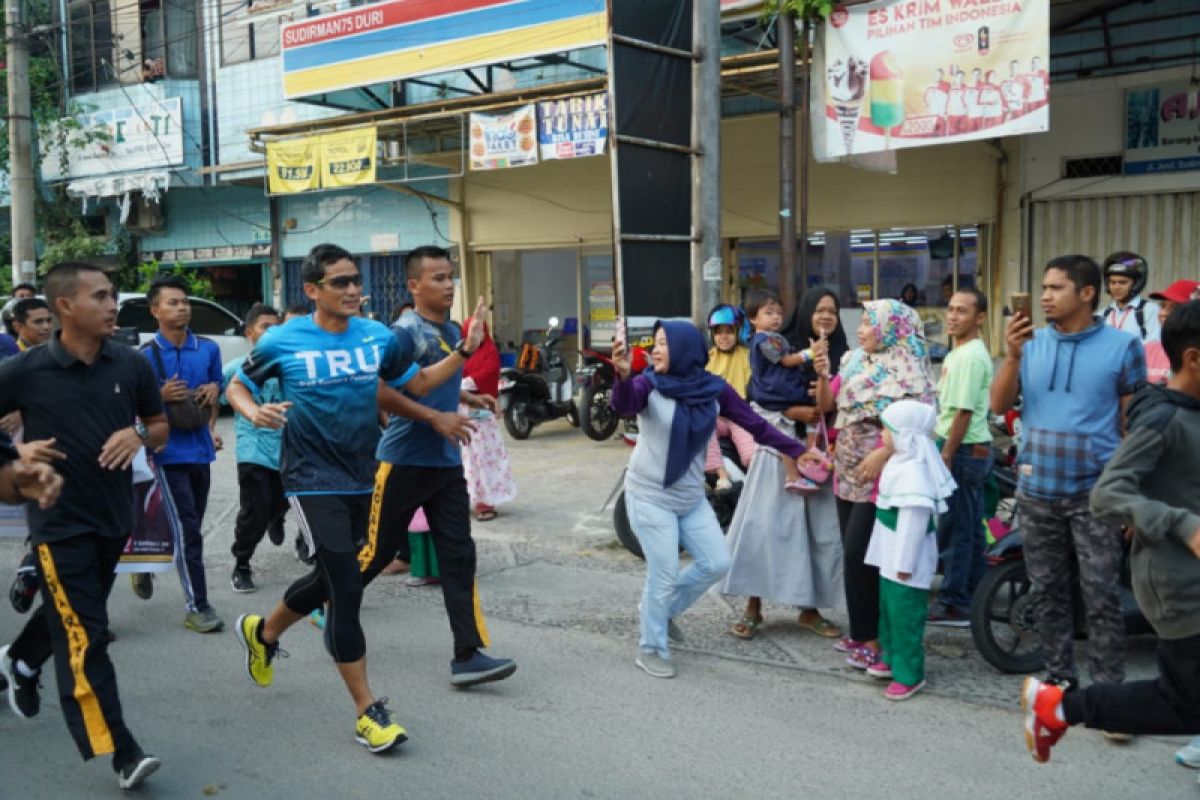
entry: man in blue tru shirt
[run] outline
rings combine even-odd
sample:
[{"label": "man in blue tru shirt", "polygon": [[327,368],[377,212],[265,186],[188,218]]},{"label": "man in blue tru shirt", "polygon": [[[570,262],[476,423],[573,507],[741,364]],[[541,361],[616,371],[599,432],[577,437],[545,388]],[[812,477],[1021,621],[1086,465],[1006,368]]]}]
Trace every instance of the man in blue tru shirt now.
[{"label": "man in blue tru shirt", "polygon": [[[160,383],[162,398],[172,427],[167,447],[155,456],[164,473],[179,516],[183,534],[183,557],[179,571],[188,609],[184,622],[185,627],[196,632],[209,633],[220,631],[225,624],[208,602],[203,556],[202,527],[210,489],[210,467],[222,442],[215,432],[217,405],[222,382],[222,369],[219,348],[215,342],[195,335],[190,329],[191,310],[186,283],[179,277],[167,275],[154,279],[146,296],[151,312],[159,324],[159,332],[142,349]],[[172,404],[188,403],[189,396],[203,414],[202,424],[180,425],[183,416],[173,413]],[[148,579],[135,576],[135,591],[144,596],[146,590],[137,583]]]},{"label": "man in blue tru shirt", "polygon": [[1101,268],[1088,256],[1072,255],[1051,259],[1044,271],[1041,304],[1049,325],[1034,332],[1032,320],[1017,314],[1006,328],[1007,354],[992,385],[991,404],[993,413],[1004,414],[1022,397],[1023,439],[1018,459],[1018,509],[1024,541],[1025,559],[1033,589],[1043,596],[1035,614],[1050,681],[1062,686],[1077,686],[1079,678],[1073,655],[1072,560],[1076,560],[1088,631],[1089,668],[1094,683],[1122,683],[1125,672],[1124,628],[1118,593],[1124,543],[1120,526],[1094,517],[1089,507],[1089,494],[1123,438],[1125,408],[1135,390],[1146,381],[1143,347],[1136,336],[1104,324],[1096,314],[1101,286]]},{"label": "man in blue tru shirt", "polygon": [[[463,469],[460,445],[470,434],[469,422],[457,414],[459,402],[496,411],[495,399],[461,392],[461,365],[452,378],[419,400],[409,398],[407,407],[390,420],[378,449],[379,468],[375,481],[374,506],[368,540],[358,558],[368,584],[396,555],[417,509],[424,508],[438,560],[442,590],[454,642],[451,683],[459,687],[507,678],[517,669],[514,660],[493,658],[480,651],[490,645],[475,581],[476,549],[471,534],[469,497]],[[447,251],[437,247],[420,247],[408,254],[406,263],[408,286],[416,308],[404,313],[392,328],[402,353],[426,368],[457,352],[463,353],[459,327],[446,319],[455,299],[454,270]],[[482,306],[476,309],[477,317],[487,311]]]},{"label": "man in blue tru shirt", "polygon": [[[282,432],[269,428],[258,428],[240,413],[235,415],[236,450],[240,505],[235,523],[234,540],[231,550],[236,562],[230,579],[233,590],[239,593],[250,593],[256,590],[250,562],[265,533],[273,544],[280,545],[284,542],[284,518],[288,506],[283,491],[280,470]],[[247,313],[244,323],[244,336],[254,346],[268,330],[282,322],[275,308],[256,302]],[[254,397],[256,403],[281,403],[284,399],[278,379],[271,377]],[[239,357],[226,363],[222,372],[226,386],[243,364],[245,358]]]},{"label": "man in blue tru shirt", "polygon": [[[280,637],[290,627],[327,603],[325,643],[355,704],[357,741],[373,753],[383,752],[406,740],[407,734],[368,685],[366,665],[366,642],[359,615],[364,585],[357,554],[368,533],[380,409],[401,414],[399,387],[421,396],[454,377],[468,354],[483,338],[483,320],[473,326],[465,346],[431,366],[418,368],[386,326],[361,316],[362,276],[350,253],[333,244],[315,246],[301,266],[305,294],[317,305],[312,315],[295,318],[266,332],[226,390],[231,406],[257,426],[283,430],[282,473],[284,489],[299,525],[317,559],[314,571],[292,584],[268,617],[244,613],[235,628],[246,653],[246,672],[257,686],[271,686]],[[258,404],[253,395],[272,377],[280,380],[286,402]]]}]

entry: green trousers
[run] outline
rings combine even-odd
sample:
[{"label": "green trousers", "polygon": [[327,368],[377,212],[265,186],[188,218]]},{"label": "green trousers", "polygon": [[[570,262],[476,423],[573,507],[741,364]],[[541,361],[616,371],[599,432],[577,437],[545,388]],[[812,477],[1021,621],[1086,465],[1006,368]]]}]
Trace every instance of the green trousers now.
[{"label": "green trousers", "polygon": [[435,549],[430,532],[423,532],[409,531],[409,540],[411,552],[410,570],[412,576],[419,578],[436,578],[440,577]]},{"label": "green trousers", "polygon": [[879,634],[883,660],[891,668],[893,680],[907,686],[913,686],[924,680],[924,657],[923,638],[928,608],[928,590],[911,587],[880,577],[880,609]]}]

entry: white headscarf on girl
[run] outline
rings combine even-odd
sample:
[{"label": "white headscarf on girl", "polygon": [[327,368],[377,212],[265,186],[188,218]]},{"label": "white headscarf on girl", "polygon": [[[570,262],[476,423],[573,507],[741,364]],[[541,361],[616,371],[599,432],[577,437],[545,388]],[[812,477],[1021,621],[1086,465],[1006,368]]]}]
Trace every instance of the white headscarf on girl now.
[{"label": "white headscarf on girl", "polygon": [[915,400],[905,399],[894,402],[883,411],[881,417],[883,423],[891,433],[895,451],[881,472],[877,504],[878,508],[922,507],[936,513],[946,512],[947,506],[945,501],[955,490],[956,484],[944,463],[932,436],[937,419],[933,406]]}]

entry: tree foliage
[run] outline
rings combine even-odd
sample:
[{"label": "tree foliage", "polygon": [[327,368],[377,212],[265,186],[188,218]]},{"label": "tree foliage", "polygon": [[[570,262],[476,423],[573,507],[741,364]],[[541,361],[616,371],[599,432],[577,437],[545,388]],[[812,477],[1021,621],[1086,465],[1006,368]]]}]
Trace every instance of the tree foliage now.
[{"label": "tree foliage", "polygon": [[763,12],[766,17],[772,17],[784,11],[790,11],[798,20],[813,22],[821,21],[827,18],[832,12],[835,0],[765,0]]},{"label": "tree foliage", "polygon": [[[87,258],[103,255],[129,256],[130,250],[119,236],[98,237],[85,230],[80,202],[68,196],[65,181],[47,185],[41,179],[42,152],[53,152],[60,161],[60,173],[67,174],[66,163],[69,152],[108,135],[106,131],[85,130],[77,118],[87,110],[82,104],[65,101],[64,69],[59,62],[58,33],[48,0],[29,0],[25,4],[26,30],[38,28],[47,31],[45,36],[31,36],[28,76],[31,111],[34,128],[33,170],[37,187],[35,202],[35,232],[41,247],[39,262],[42,268],[68,258]],[[6,236],[0,255],[1,288],[9,282],[11,269],[11,242]],[[0,172],[9,173],[10,156],[7,130],[0,137]],[[6,118],[9,112],[7,91],[0,95],[0,118]],[[0,82],[7,83],[7,71],[0,68]]]}]

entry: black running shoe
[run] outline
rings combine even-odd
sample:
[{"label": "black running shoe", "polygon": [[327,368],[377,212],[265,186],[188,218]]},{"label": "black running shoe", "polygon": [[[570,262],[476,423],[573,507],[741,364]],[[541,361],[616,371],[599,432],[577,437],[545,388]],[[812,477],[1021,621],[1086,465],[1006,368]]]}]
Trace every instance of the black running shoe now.
[{"label": "black running shoe", "polygon": [[144,753],[139,749],[135,755],[118,764],[115,759],[113,765],[118,777],[118,783],[121,789],[128,790],[139,788],[149,776],[160,768],[161,762],[158,758]]},{"label": "black running shoe", "polygon": [[153,574],[141,572],[130,574],[131,584],[134,594],[141,599],[148,600],[152,597],[154,589]]},{"label": "black running shoe", "polygon": [[40,674],[29,677],[24,676],[17,668],[15,663],[9,654],[10,646],[0,647],[0,673],[7,682],[7,697],[11,710],[20,717],[29,718],[36,716],[40,709],[39,680]]},{"label": "black running shoe", "polygon": [[17,569],[15,578],[9,592],[10,601],[14,609],[19,613],[27,613],[34,602],[39,586],[32,552],[27,552]]},{"label": "black running shoe", "polygon": [[315,563],[315,557],[310,551],[307,542],[302,535],[297,535],[295,542],[295,556],[300,563],[310,566]]},{"label": "black running shoe", "polygon": [[234,592],[241,593],[252,593],[257,590],[252,577],[252,569],[248,566],[237,566],[233,571],[231,578],[231,585]]}]

